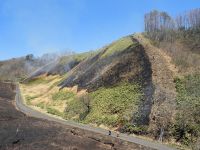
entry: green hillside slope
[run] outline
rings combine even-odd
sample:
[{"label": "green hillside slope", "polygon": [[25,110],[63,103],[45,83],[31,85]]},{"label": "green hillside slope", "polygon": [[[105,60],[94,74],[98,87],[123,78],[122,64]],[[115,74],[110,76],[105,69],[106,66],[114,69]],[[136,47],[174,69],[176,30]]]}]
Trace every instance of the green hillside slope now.
[{"label": "green hillside slope", "polygon": [[[197,117],[199,113],[199,98],[198,94],[199,86],[199,77],[198,73],[192,74],[181,73],[180,68],[166,50],[154,45],[151,40],[139,34],[124,37],[106,46],[99,50],[92,52],[61,57],[58,61],[53,64],[49,64],[45,65],[36,71],[20,85],[23,95],[26,100],[27,105],[43,112],[49,113],[68,120],[73,120],[79,122],[132,134],[143,135],[158,139],[162,138],[165,141],[171,143],[180,143],[188,146],[198,141],[199,133],[199,118]],[[186,107],[187,109],[187,115],[183,115]]]},{"label": "green hillside slope", "polygon": [[[127,36],[95,52],[91,53],[87,57],[79,55],[80,61],[63,75],[57,72],[56,80],[52,75],[56,74],[46,74],[43,68],[44,73],[35,74],[34,78],[29,78],[22,88],[29,88],[32,92],[33,95],[25,95],[29,93],[24,90],[25,96],[29,99],[28,103],[37,106],[39,106],[54,114],[64,117],[64,118],[93,124],[120,128],[124,126],[125,124],[133,122],[137,124],[147,125],[149,121],[149,116],[151,109],[151,101],[146,97],[151,97],[153,90],[153,86],[151,80],[151,66],[143,47],[133,36]],[[147,101],[150,107],[140,114],[140,110]],[[49,97],[46,92],[40,93],[40,88],[47,90]],[[39,100],[40,98],[47,99],[46,101]],[[68,65],[68,63],[64,63],[61,65]],[[151,89],[147,92],[146,88]],[[49,77],[45,77],[45,75],[49,75]],[[60,87],[62,90],[58,90]],[[70,61],[75,59],[72,58]]]}]

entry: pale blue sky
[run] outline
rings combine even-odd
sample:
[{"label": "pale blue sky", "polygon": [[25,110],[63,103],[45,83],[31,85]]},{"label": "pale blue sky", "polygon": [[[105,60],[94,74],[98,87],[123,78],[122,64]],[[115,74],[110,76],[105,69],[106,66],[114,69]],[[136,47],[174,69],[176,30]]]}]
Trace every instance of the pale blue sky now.
[{"label": "pale blue sky", "polygon": [[43,53],[56,51],[71,50],[78,52],[80,52],[97,49],[121,37],[135,32],[139,32],[143,31],[143,15],[153,9],[156,9],[166,11],[173,16],[190,9],[200,7],[200,0],[0,0],[0,60],[8,59],[9,58],[22,56],[31,53],[36,55],[40,55]]}]

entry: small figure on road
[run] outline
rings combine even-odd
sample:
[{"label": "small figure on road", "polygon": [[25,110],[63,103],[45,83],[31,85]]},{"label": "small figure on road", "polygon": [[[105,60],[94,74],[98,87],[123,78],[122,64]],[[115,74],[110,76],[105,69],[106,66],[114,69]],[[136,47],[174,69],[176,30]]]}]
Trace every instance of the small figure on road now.
[{"label": "small figure on road", "polygon": [[119,137],[119,133],[117,133],[117,137]]},{"label": "small figure on road", "polygon": [[109,135],[111,135],[111,131],[109,129]]}]

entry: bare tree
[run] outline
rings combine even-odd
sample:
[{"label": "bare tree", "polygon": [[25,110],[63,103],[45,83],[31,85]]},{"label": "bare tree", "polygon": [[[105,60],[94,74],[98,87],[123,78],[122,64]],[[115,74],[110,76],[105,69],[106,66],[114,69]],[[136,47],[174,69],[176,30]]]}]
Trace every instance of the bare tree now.
[{"label": "bare tree", "polygon": [[145,21],[145,32],[147,32],[149,36],[155,40],[161,40],[165,38],[170,39],[170,34],[169,30],[173,30],[175,28],[175,24],[173,19],[166,13],[168,12],[160,12],[156,10],[154,10],[149,13],[145,14],[144,23]]},{"label": "bare tree", "polygon": [[188,30],[199,29],[200,27],[200,8],[197,8],[183,13],[179,15],[174,19],[166,12],[160,12],[156,10],[154,10],[146,14],[145,13],[144,19],[145,31],[149,36],[151,38],[156,41],[169,40],[173,41],[173,39],[175,35],[175,31],[183,31]]}]

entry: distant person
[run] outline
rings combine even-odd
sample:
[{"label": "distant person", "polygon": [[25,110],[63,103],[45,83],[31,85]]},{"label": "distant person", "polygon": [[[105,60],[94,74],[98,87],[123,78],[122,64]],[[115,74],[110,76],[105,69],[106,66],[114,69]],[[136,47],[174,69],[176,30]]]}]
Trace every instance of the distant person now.
[{"label": "distant person", "polygon": [[109,129],[109,135],[111,135],[111,131]]}]

